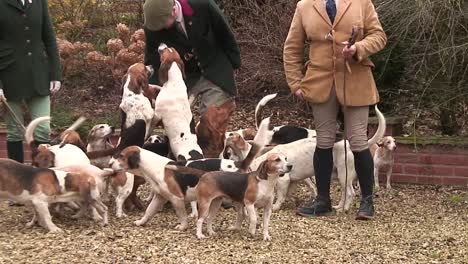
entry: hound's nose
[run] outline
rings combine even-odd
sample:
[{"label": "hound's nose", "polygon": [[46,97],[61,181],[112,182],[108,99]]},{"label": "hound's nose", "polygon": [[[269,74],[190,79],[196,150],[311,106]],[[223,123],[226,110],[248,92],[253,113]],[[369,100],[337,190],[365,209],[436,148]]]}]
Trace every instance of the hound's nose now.
[{"label": "hound's nose", "polygon": [[113,134],[115,131],[115,127],[111,126],[110,128]]},{"label": "hound's nose", "polygon": [[287,165],[287,168],[290,172],[291,170],[293,166],[294,165]]}]

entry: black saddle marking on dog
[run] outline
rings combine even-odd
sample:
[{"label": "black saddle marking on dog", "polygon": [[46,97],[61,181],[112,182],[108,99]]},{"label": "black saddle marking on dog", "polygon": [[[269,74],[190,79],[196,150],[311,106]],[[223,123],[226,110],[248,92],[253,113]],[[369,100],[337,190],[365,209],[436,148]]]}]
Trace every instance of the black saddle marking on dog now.
[{"label": "black saddle marking on dog", "polygon": [[175,177],[176,181],[181,189],[185,197],[188,187],[194,188],[198,183],[199,179],[200,178],[195,175],[190,173],[183,173],[175,171]]},{"label": "black saddle marking on dog", "polygon": [[187,167],[193,168],[201,170],[208,172],[213,171],[220,171],[221,167],[221,159],[217,159],[213,158],[215,159],[196,160],[187,162]]},{"label": "black saddle marking on dog", "polygon": [[116,151],[112,157],[117,158],[121,151],[127,147],[132,146],[136,146],[141,147],[143,146],[145,141],[146,127],[146,123],[145,121],[141,119],[137,119],[133,125],[127,128],[122,132],[121,137],[120,144],[116,147]]},{"label": "black saddle marking on dog", "polygon": [[161,156],[167,157],[169,152],[169,149],[170,147],[168,142],[161,143],[157,142],[155,143],[145,143],[142,148],[146,150],[150,151],[157,154]]},{"label": "black saddle marking on dog", "polygon": [[248,174],[243,173],[231,172],[224,172],[217,176],[217,184],[221,191],[222,191],[232,199],[236,201],[242,202],[244,198],[248,183]]},{"label": "black saddle marking on dog", "polygon": [[275,144],[287,144],[298,140],[303,139],[308,137],[308,130],[302,127],[292,126],[287,125],[282,127],[272,135],[272,143]]}]

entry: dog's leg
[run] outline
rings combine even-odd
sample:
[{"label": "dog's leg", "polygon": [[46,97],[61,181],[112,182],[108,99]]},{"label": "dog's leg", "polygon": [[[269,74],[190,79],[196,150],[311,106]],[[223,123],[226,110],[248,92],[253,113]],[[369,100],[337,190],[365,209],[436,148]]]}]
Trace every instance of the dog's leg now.
[{"label": "dog's leg", "polygon": [[289,173],[286,173],[284,176],[279,178],[277,184],[277,198],[275,203],[273,207],[273,210],[276,211],[280,209],[282,204],[285,201],[290,183],[290,180]]},{"label": "dog's leg", "polygon": [[230,226],[229,229],[230,230],[236,230],[236,231],[241,229],[241,226],[245,216],[244,211],[244,206],[243,204],[235,203],[234,205],[236,209],[237,213],[236,221],[235,225]]},{"label": "dog's leg", "polygon": [[142,199],[146,202],[148,202],[152,200],[154,195],[154,192],[151,190],[149,194],[146,198]]},{"label": "dog's leg", "polygon": [[254,236],[255,235],[257,220],[256,210],[255,209],[254,204],[246,204],[245,206],[247,210],[249,218],[250,223],[249,224],[249,231],[252,236]]},{"label": "dog's leg", "polygon": [[99,199],[94,199],[91,204],[92,204],[93,208],[95,208],[102,217],[102,226],[107,226],[108,224],[108,207],[98,198]]},{"label": "dog's leg", "polygon": [[185,207],[185,202],[183,198],[178,198],[170,200],[175,210],[176,214],[178,217],[180,224],[175,227],[178,230],[182,231],[186,229],[187,229],[188,225],[187,219],[187,215]]},{"label": "dog's leg", "polygon": [[271,239],[270,235],[269,234],[269,223],[272,211],[272,209],[273,197],[270,202],[265,206],[263,214],[263,240],[266,241],[270,241]]},{"label": "dog's leg", "polygon": [[139,220],[135,221],[135,224],[138,226],[144,225],[148,221],[156,214],[156,212],[160,211],[162,207],[167,201],[167,199],[166,199],[159,194],[155,194],[151,202],[147,208],[143,217]]},{"label": "dog's leg", "polygon": [[374,184],[375,192],[378,192],[380,190],[379,179],[379,171],[378,167],[374,167]]},{"label": "dog's leg", "polygon": [[37,212],[39,220],[39,223],[45,228],[49,230],[49,232],[62,232],[62,230],[55,225],[52,221],[52,218],[49,211],[48,203],[44,201],[38,200],[33,200],[32,202],[36,212]]},{"label": "dog's leg", "polygon": [[213,229],[212,224],[215,217],[221,206],[222,200],[222,198],[216,198],[211,204],[209,211],[209,215],[207,221],[207,231],[210,236],[212,236],[216,234],[214,230]]},{"label": "dog's leg", "polygon": [[392,189],[390,181],[391,180],[392,170],[392,163],[391,165],[390,163],[389,168],[386,174],[386,189],[390,190],[391,189]]},{"label": "dog's leg", "polygon": [[207,236],[203,235],[202,228],[204,220],[208,217],[209,211],[210,206],[211,208],[211,204],[212,200],[202,198],[198,200],[198,217],[197,224],[196,235],[198,239],[203,239]]},{"label": "dog's leg", "polygon": [[116,206],[116,216],[119,218],[128,216],[123,212],[123,205],[125,201],[131,193],[132,189],[131,188],[127,188],[123,187],[125,188],[120,188],[117,193],[118,193],[117,197],[115,198]]},{"label": "dog's leg", "polygon": [[310,177],[305,179],[304,181],[307,186],[308,186],[312,193],[311,195],[314,197],[318,196],[317,195],[317,191],[316,187],[315,180],[314,176],[312,176]]},{"label": "dog's leg", "polygon": [[194,219],[198,218],[197,203],[196,201],[191,201],[190,203],[192,211],[192,212],[189,216],[189,218],[196,218]]},{"label": "dog's leg", "polygon": [[[343,208],[345,212],[348,212],[353,202],[355,197],[355,192],[352,183],[353,182],[351,178],[351,176],[348,180],[348,182],[346,185],[347,190],[346,195],[346,201],[344,204]],[[344,196],[344,191],[343,194]]]},{"label": "dog's leg", "polygon": [[34,226],[37,222],[38,221],[37,218],[37,213],[34,207],[33,209],[33,217],[30,222],[29,221],[26,225],[26,228],[30,228]]}]

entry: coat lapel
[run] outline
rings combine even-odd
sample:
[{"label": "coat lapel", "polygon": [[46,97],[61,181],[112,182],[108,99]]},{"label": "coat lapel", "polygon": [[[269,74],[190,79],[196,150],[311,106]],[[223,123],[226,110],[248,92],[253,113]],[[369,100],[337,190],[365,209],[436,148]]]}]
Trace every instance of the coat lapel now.
[{"label": "coat lapel", "polygon": [[[316,0],[314,4],[314,7],[316,10],[320,15],[326,22],[329,26],[332,26],[330,19],[326,11],[325,5],[323,0]],[[336,22],[336,19],[335,20]]]},{"label": "coat lapel", "polygon": [[341,19],[345,13],[348,9],[351,4],[351,0],[341,0],[338,6],[338,8],[334,23],[333,25],[336,25]]},{"label": "coat lapel", "polygon": [[20,11],[24,11],[24,9],[20,2],[17,0],[6,0],[6,2],[10,5],[14,7]]}]

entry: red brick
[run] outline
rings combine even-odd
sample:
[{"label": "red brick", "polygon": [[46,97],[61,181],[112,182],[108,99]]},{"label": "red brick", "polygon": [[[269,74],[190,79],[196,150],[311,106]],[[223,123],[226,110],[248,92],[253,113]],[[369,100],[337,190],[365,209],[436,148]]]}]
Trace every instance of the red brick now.
[{"label": "red brick", "polygon": [[468,166],[464,167],[454,167],[454,176],[468,177]]},{"label": "red brick", "polygon": [[418,176],[418,183],[423,184],[441,185],[442,183],[442,178],[444,177],[436,176]]},{"label": "red brick", "polygon": [[442,183],[445,185],[453,185],[464,186],[468,186],[468,178],[464,177],[442,177]]},{"label": "red brick", "polygon": [[7,154],[6,150],[0,150],[0,158],[7,158]]},{"label": "red brick", "polygon": [[430,175],[430,167],[414,164],[404,164],[403,167],[403,172],[404,174],[421,175]]},{"label": "red brick", "polygon": [[419,154],[411,153],[396,153],[395,156],[395,162],[398,163],[419,163],[420,161],[420,156]]},{"label": "red brick", "polygon": [[397,174],[393,174],[391,180],[392,182],[409,183],[418,183],[418,176],[414,175]]},{"label": "red brick", "polygon": [[429,164],[453,165],[457,165],[468,164],[468,155],[465,155],[439,154],[426,155],[428,154],[424,155],[420,155],[422,156],[420,158],[422,163]]},{"label": "red brick", "polygon": [[432,175],[439,176],[453,176],[454,174],[454,170],[453,166],[438,165],[434,165],[432,168]]}]

